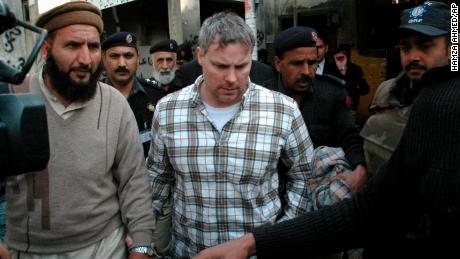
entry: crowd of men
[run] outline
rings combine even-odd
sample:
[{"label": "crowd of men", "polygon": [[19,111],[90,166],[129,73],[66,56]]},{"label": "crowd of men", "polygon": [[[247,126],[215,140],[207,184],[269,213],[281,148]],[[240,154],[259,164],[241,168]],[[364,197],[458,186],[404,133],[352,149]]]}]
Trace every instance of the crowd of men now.
[{"label": "crowd of men", "polygon": [[41,15],[35,23],[49,32],[42,49],[43,63],[37,74],[29,75],[20,86],[10,86],[11,93],[29,92],[40,96],[45,102],[50,144],[50,159],[45,170],[8,178],[6,188],[7,205],[5,247],[0,246],[0,258],[56,259],[61,258],[247,258],[253,255],[262,258],[284,258],[337,253],[364,246],[367,258],[424,258],[451,251],[460,236],[460,178],[459,147],[460,89],[458,75],[450,71],[450,14],[448,5],[431,0],[401,13],[401,25],[390,36],[391,42],[399,48],[403,70],[397,78],[386,81],[379,87],[370,108],[373,114],[360,132],[354,116],[360,95],[368,94],[369,88],[360,67],[351,62],[349,46],[341,46],[333,53],[333,61],[325,59],[328,48],[327,36],[313,28],[302,26],[291,27],[279,33],[274,40],[274,67],[251,59],[256,39],[242,17],[230,12],[215,13],[204,21],[199,33],[196,59],[192,60],[188,48],[172,39],[157,40],[151,47],[152,77],[145,80],[136,76],[139,60],[136,36],[130,32],[117,32],[100,41],[104,26],[100,10],[88,1],[70,1]]}]

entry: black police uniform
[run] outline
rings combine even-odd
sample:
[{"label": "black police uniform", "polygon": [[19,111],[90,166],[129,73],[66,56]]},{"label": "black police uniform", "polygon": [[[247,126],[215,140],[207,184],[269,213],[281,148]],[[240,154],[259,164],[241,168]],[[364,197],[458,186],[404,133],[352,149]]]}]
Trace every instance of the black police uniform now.
[{"label": "black police uniform", "polygon": [[[318,76],[315,77],[309,90],[305,92],[299,105],[300,110],[309,132],[313,144],[315,148],[319,146],[341,147],[344,151],[347,159],[353,169],[360,164],[365,165],[365,158],[363,148],[363,140],[355,123],[347,104],[349,98],[344,86],[336,77],[329,75]],[[287,29],[281,32],[276,36],[274,41],[275,55],[282,59],[285,52],[301,47],[307,47],[316,48],[317,33],[315,29],[304,26],[296,26]],[[266,85],[267,88],[283,93],[289,96],[290,94],[283,84],[282,84],[281,76],[277,79],[273,80]]]},{"label": "black police uniform", "polygon": [[144,80],[147,82],[152,85],[154,85],[157,89],[158,91],[154,93],[157,100],[158,101],[159,100],[168,94],[172,93],[179,90],[183,88],[184,86],[181,80],[176,76],[173,80],[169,85],[169,87],[167,91],[165,91],[161,84],[154,78],[152,77]]},{"label": "black police uniform", "polygon": [[[363,140],[355,123],[349,109],[346,104],[347,94],[341,81],[333,76],[325,75],[321,76],[317,75],[313,81],[312,86],[309,90],[305,92],[299,107],[309,132],[314,147],[323,146],[340,147],[344,150],[346,157],[350,163],[353,169],[359,164],[365,165],[365,160],[363,148]],[[280,78],[270,81],[266,88],[283,93],[289,96],[291,92],[283,86],[281,76]]]},{"label": "black police uniform", "polygon": [[[138,127],[140,134],[141,141],[143,145],[145,158],[147,156],[150,144],[151,134],[150,136],[152,118],[155,110],[155,106],[159,99],[161,99],[164,95],[162,89],[159,88],[158,85],[154,84],[147,80],[135,77],[134,84],[127,98],[127,100],[134,114]],[[106,81],[107,84],[112,85],[112,84],[108,78]]]}]

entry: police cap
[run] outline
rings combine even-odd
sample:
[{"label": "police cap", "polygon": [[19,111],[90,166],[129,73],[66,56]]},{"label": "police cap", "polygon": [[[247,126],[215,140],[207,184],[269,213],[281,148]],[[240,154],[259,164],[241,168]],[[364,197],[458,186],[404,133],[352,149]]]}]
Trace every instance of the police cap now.
[{"label": "police cap", "polygon": [[177,42],[174,40],[170,39],[166,39],[155,43],[150,49],[150,54],[152,54],[159,51],[172,52],[176,53],[177,51]]},{"label": "police cap", "polygon": [[450,33],[450,7],[441,2],[431,1],[427,1],[424,3],[411,9],[407,9],[401,12],[400,25],[397,29],[393,31],[390,37],[390,41],[393,42],[401,38],[402,34],[408,31],[414,31],[432,37],[444,35]]},{"label": "police cap", "polygon": [[275,55],[281,57],[285,52],[296,48],[303,47],[316,47],[317,34],[316,30],[310,27],[302,26],[294,26],[296,27],[291,27],[281,32],[276,36],[274,41]]},{"label": "police cap", "polygon": [[135,34],[134,34],[130,32],[116,32],[105,39],[102,43],[101,47],[104,52],[110,48],[120,46],[125,46],[135,48],[137,51],[137,47],[136,43],[137,43]]}]

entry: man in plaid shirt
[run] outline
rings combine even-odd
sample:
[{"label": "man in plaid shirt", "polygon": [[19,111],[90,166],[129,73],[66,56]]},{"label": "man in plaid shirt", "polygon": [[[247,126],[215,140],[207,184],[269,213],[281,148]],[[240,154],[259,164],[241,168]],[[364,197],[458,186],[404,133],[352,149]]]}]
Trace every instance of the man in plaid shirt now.
[{"label": "man in plaid shirt", "polygon": [[[175,258],[189,258],[205,248],[242,236],[257,226],[274,224],[278,221],[296,217],[312,209],[311,195],[312,187],[307,183],[312,174],[310,165],[313,148],[308,132],[296,102],[283,94],[271,91],[250,82],[249,77],[252,52],[255,40],[250,29],[240,17],[233,13],[217,13],[203,23],[199,36],[198,59],[204,73],[191,85],[160,100],[157,105],[152,124],[152,141],[147,161],[154,199],[153,204],[157,218],[166,199],[174,199],[171,254]],[[291,168],[286,174],[286,195],[280,198],[277,165],[280,159]]]}]

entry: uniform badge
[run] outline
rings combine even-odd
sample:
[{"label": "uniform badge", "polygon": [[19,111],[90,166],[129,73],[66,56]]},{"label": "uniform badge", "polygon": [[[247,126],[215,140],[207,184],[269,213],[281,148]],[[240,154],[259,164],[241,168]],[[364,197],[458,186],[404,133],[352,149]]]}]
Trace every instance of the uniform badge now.
[{"label": "uniform badge", "polygon": [[155,111],[155,107],[152,103],[148,103],[147,105],[147,109],[151,112],[154,112]]},{"label": "uniform badge", "polygon": [[125,39],[128,44],[132,43],[133,39],[131,34],[127,34]]},{"label": "uniform badge", "polygon": [[313,31],[311,34],[312,39],[316,42],[318,37],[316,32]]},{"label": "uniform badge", "polygon": [[417,7],[413,8],[410,12],[410,18],[413,19],[420,18],[427,10],[425,9],[433,3],[427,2]]}]

